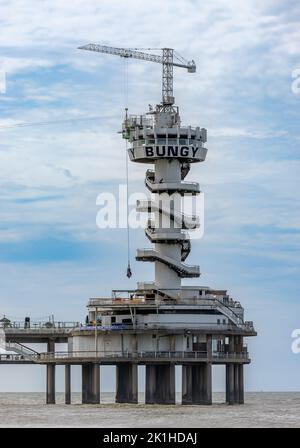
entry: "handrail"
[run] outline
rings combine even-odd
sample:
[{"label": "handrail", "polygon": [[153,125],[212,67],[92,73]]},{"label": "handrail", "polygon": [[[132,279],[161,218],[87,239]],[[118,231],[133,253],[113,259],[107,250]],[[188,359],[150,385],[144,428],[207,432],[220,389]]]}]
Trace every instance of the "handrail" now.
[{"label": "handrail", "polygon": [[[147,231],[152,234],[154,233],[155,234],[159,235],[160,233],[168,236],[169,235],[171,240],[174,239],[178,239],[181,241],[189,241],[190,239],[189,234],[186,232],[182,231],[179,233],[172,233],[173,230],[178,230],[178,228],[173,229],[167,228],[155,227],[155,224],[153,220],[149,219],[147,223],[147,228],[146,226],[145,231]],[[169,232],[167,231],[172,230]]]},{"label": "handrail", "polygon": [[35,354],[36,354],[40,353],[35,350],[22,344],[21,343],[8,341],[6,344],[6,349],[8,350],[15,351],[17,354],[27,356],[25,357]]},{"label": "handrail", "polygon": [[166,181],[162,182],[155,182],[153,178],[154,173],[155,172],[151,170],[147,170],[146,173],[145,182],[149,182],[152,185],[160,185],[162,186],[166,184],[175,185],[173,186],[181,185],[185,186],[190,185],[194,186],[198,188],[199,187],[200,189],[200,185],[198,182],[192,181],[185,181],[181,179],[176,182],[170,182]]},{"label": "handrail", "polygon": [[[89,299],[89,302],[92,306],[93,304],[98,305],[101,300],[101,304],[127,304],[131,305],[140,304],[150,305],[152,304],[156,306],[158,304],[161,306],[172,304],[170,305],[198,305],[214,307],[221,305],[231,310],[231,307],[222,303],[222,302],[217,299],[213,298],[209,298],[197,297],[186,298],[166,299],[167,298],[157,300],[153,299],[153,300],[141,298],[135,298],[133,299],[129,297],[109,298],[95,297]],[[166,289],[166,291],[172,290],[171,287],[170,289]]]},{"label": "handrail", "polygon": [[30,324],[26,323],[23,321],[13,321],[15,322],[11,322],[3,327],[5,330],[10,329],[33,330],[41,329],[42,330],[54,330],[52,329],[59,330],[71,329],[80,325],[80,322],[59,322],[61,321],[55,322],[44,321],[36,322],[30,322]]},{"label": "handrail", "polygon": [[128,351],[73,351],[71,352],[45,352],[32,356],[32,359],[43,360],[57,359],[74,358],[107,358],[111,359],[118,358],[144,359],[145,358],[160,359],[164,358],[191,359],[248,359],[249,353],[247,352],[236,352],[232,353],[218,352],[213,352],[210,354],[205,351],[136,351],[132,352]]},{"label": "handrail", "polygon": [[203,351],[141,351],[135,352],[123,351],[80,351],[66,352],[60,351],[58,352],[49,352],[37,353],[26,356],[19,354],[0,354],[0,361],[13,362],[19,361],[22,362],[30,361],[35,362],[65,359],[99,358],[106,359],[118,359],[122,358],[139,359],[174,359],[174,358],[183,360],[187,359],[191,360],[196,359],[214,360],[218,359],[249,360],[249,353],[246,351],[230,353],[220,352],[214,352],[210,353]]},{"label": "handrail", "polygon": [[32,355],[25,356],[22,354],[12,354],[6,353],[8,354],[0,354],[0,362],[3,361],[16,362],[14,361],[25,362],[32,361],[31,357],[35,357],[39,356],[39,353]]},{"label": "handrail", "polygon": [[[238,315],[230,308],[227,305],[215,298],[214,300],[221,305],[218,307],[224,310],[225,307],[226,311],[228,310],[229,314],[234,317],[233,318],[234,322],[238,325],[243,322],[243,319]],[[242,322],[239,321],[241,321],[242,319]],[[227,317],[229,317],[228,315]]]},{"label": "handrail", "polygon": [[[176,325],[180,326],[180,330],[185,324],[185,329],[192,331],[196,331],[200,328],[209,326],[214,330],[218,329],[223,330],[236,328],[232,324],[228,324],[207,322],[200,322],[196,325],[192,327],[188,326],[181,321],[177,322],[171,321],[173,322],[159,323],[150,321],[142,324],[124,324],[122,323],[114,325],[97,325],[97,331],[106,331],[129,330],[143,330],[164,329],[164,330],[168,329],[174,330],[177,328]],[[95,331],[95,325],[86,325],[86,326],[77,327],[76,331]],[[243,324],[239,326],[239,328],[244,327],[248,326]],[[169,326],[172,325],[172,327]]]},{"label": "handrail", "polygon": [[69,333],[73,330],[79,327],[79,324],[78,326],[71,328],[64,328],[66,329],[60,328],[24,328],[6,327],[5,330],[5,334],[10,335],[29,335],[33,334],[46,335],[65,335]]},{"label": "handrail", "polygon": [[190,265],[185,263],[179,262],[171,258],[171,257],[160,254],[154,249],[148,248],[144,248],[142,249],[138,249],[137,252],[138,255],[136,255],[140,257],[144,256],[142,254],[143,252],[150,255],[152,254],[152,256],[162,260],[165,259],[169,264],[173,264],[175,267],[178,266],[178,268],[183,270],[186,269],[194,269],[199,268],[198,266],[194,265]]},{"label": "handrail", "polygon": [[155,201],[149,200],[137,200],[136,205],[137,211],[146,211],[150,213],[157,211],[168,216],[176,222],[186,226],[186,228],[191,230],[200,225],[199,219],[197,215],[189,215],[184,213],[180,211],[172,210],[168,208],[164,208],[159,206]]}]

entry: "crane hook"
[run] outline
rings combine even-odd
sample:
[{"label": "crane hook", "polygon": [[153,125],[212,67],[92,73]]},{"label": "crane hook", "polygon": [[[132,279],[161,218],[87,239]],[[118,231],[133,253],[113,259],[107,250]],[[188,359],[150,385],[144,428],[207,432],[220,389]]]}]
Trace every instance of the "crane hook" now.
[{"label": "crane hook", "polygon": [[129,263],[127,269],[127,274],[126,274],[128,278],[131,278],[132,274],[131,268]]}]

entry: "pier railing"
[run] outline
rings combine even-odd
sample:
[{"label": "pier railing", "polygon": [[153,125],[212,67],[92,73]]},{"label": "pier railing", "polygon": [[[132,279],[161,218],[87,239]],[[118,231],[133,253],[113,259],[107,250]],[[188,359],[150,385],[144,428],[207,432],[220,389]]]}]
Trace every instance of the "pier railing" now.
[{"label": "pier railing", "polygon": [[61,329],[63,330],[68,329],[72,329],[81,325],[80,322],[74,322],[76,321],[71,322],[57,321],[51,322],[53,321],[34,321],[30,322],[18,321],[14,321],[12,322],[8,322],[2,327],[6,329],[5,330],[9,329],[26,330],[37,330],[42,329],[43,331],[49,329],[49,330],[54,329]]},{"label": "pier railing", "polygon": [[7,353],[8,354],[0,354],[0,363],[6,364],[9,363],[33,363],[62,362],[60,363],[78,361],[79,363],[84,362],[93,362],[96,360],[100,362],[123,361],[138,361],[153,360],[185,362],[192,361],[224,362],[229,361],[233,362],[235,361],[240,362],[242,361],[249,362],[249,353],[245,351],[237,353],[214,352],[210,353],[201,351],[187,352],[189,351],[140,351],[136,352],[106,351],[75,351],[71,352],[51,352],[28,354],[27,355]]},{"label": "pier railing", "polygon": [[[182,330],[183,322],[160,323],[154,322],[151,322],[143,324],[121,324],[103,325],[97,325],[96,329],[94,325],[87,325],[76,328],[76,331],[97,331],[101,332],[112,331],[139,331],[163,330],[170,331]],[[236,325],[229,323],[224,324],[220,322],[219,323],[205,322],[200,322],[193,326],[192,327],[192,323],[190,327],[185,324],[185,331],[196,332],[202,329],[204,330],[209,329],[212,331],[234,331],[237,327]],[[253,327],[251,327],[245,324],[241,324],[237,329],[242,329],[245,331],[253,331]]]},{"label": "pier railing", "polygon": [[[240,306],[235,306],[235,302],[229,303],[228,304],[216,298],[200,298],[202,297],[186,298],[162,299],[149,299],[145,300],[144,298],[117,297],[113,298],[89,298],[89,306],[96,306],[100,308],[102,305],[107,306],[111,306],[126,305],[135,307],[136,306],[156,307],[158,306],[162,307],[166,305],[173,305],[196,306],[216,308],[222,306],[227,308],[233,312],[236,316],[234,309],[240,308]],[[152,249],[142,249],[148,251],[152,252]]]},{"label": "pier railing", "polygon": [[[0,354],[0,363],[12,363],[12,364],[20,362],[21,363],[26,363],[35,362],[31,359],[32,357],[31,355],[27,355],[27,356],[20,354],[16,354],[8,353],[6,354]],[[35,357],[39,356],[35,354],[34,357]]]},{"label": "pier railing", "polygon": [[205,351],[137,351],[133,352],[125,351],[74,351],[70,352],[41,353],[32,357],[32,358],[43,361],[60,359],[72,359],[93,358],[102,359],[106,358],[115,359],[121,358],[132,359],[143,359],[147,358],[154,359],[183,359],[188,360],[199,359],[224,360],[228,359],[245,360],[249,359],[249,353],[245,351],[233,353],[215,352],[209,353]]}]

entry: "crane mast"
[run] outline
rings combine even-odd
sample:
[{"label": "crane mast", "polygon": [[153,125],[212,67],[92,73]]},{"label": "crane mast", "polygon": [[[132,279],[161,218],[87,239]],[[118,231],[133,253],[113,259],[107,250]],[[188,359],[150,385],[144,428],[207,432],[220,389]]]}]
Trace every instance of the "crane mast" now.
[{"label": "crane mast", "polygon": [[[196,66],[194,61],[186,61],[181,57],[175,53],[173,49],[169,48],[161,48],[162,54],[158,55],[130,49],[106,46],[95,44],[88,44],[83,46],[78,47],[79,49],[115,55],[125,58],[133,58],[162,64],[162,103],[159,109],[165,112],[172,112],[172,107],[175,101],[173,93],[173,68],[174,66],[187,69],[189,73],[194,73],[196,70]],[[179,62],[173,60],[175,56]]]}]

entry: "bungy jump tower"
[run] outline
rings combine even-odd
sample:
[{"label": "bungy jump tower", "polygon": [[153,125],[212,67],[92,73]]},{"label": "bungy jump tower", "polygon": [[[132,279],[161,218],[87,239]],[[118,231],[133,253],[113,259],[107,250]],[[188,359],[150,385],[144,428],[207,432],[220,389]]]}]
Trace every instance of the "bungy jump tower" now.
[{"label": "bungy jump tower", "polygon": [[226,378],[226,403],[231,404],[244,402],[244,365],[251,363],[244,341],[244,336],[256,336],[252,321],[244,321],[244,311],[240,303],[229,297],[226,290],[217,290],[204,286],[181,286],[181,279],[200,277],[199,266],[189,265],[185,262],[191,250],[190,232],[196,231],[200,224],[199,217],[185,214],[182,209],[183,196],[200,194],[199,183],[186,181],[186,177],[193,163],[205,161],[207,150],[205,146],[207,135],[205,128],[182,125],[178,108],[174,106],[173,87],[173,66],[185,68],[190,72],[196,72],[195,64],[175,55],[173,49],[163,49],[160,55],[127,49],[89,44],[79,48],[86,50],[155,62],[162,64],[162,103],[143,115],[133,116],[126,114],[122,130],[123,137],[128,141],[128,154],[131,162],[153,165],[154,169],[146,169],[145,185],[152,194],[152,200],[137,201],[137,211],[150,214],[145,232],[152,247],[148,249],[137,249],[136,260],[144,262],[153,262],[155,266],[155,282],[139,282],[135,290],[114,290],[111,298],[91,298],[88,303],[89,325],[74,330],[69,341],[69,349],[74,353],[82,353],[82,382],[84,403],[96,403],[100,401],[99,380],[99,364],[116,365],[116,402],[138,403],[138,365],[145,365],[145,403],[175,404],[175,365],[182,365],[182,404],[212,404],[212,365],[224,365]]}]

